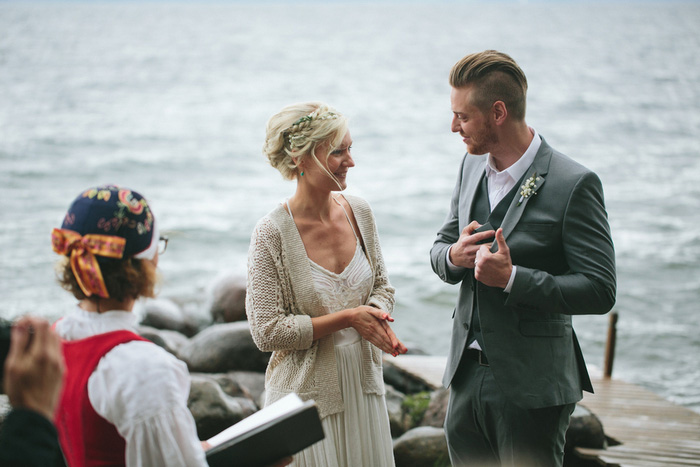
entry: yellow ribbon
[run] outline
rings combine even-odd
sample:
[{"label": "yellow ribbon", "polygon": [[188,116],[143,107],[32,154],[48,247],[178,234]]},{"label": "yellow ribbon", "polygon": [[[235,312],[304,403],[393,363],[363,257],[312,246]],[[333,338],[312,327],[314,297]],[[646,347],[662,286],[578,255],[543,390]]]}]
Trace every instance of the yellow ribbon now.
[{"label": "yellow ribbon", "polygon": [[77,232],[66,229],[54,228],[52,232],[52,245],[55,252],[62,255],[70,255],[71,268],[81,289],[88,298],[94,294],[104,298],[110,298],[97,260],[96,255],[116,259],[122,258],[126,242],[123,237],[95,234],[89,234],[82,236]]}]

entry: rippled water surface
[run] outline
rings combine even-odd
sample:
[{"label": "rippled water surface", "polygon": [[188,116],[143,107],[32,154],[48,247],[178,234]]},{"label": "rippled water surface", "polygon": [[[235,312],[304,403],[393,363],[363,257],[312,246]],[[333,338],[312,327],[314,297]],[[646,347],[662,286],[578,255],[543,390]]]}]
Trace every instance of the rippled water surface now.
[{"label": "rippled water surface", "polygon": [[[7,318],[31,311],[53,319],[70,309],[73,300],[55,284],[48,233],[59,224],[69,203],[84,187],[109,182],[127,185],[147,195],[163,227],[173,232],[169,248],[160,263],[164,279],[160,294],[201,315],[206,288],[223,272],[244,273],[249,236],[255,221],[295,189],[266,164],[260,153],[266,119],[288,102],[325,100],[350,117],[356,166],[349,175],[350,192],[368,198],[375,211],[391,280],[397,289],[396,332],[406,341],[433,354],[446,354],[457,288],[440,283],[429,267],[428,251],[446,212],[464,146],[450,131],[448,70],[465,53],[492,48],[510,53],[522,66],[530,82],[528,120],[553,146],[598,172],[602,179],[617,253],[619,288],[616,310],[620,315],[615,376],[642,385],[681,404],[700,411],[700,231],[698,227],[700,201],[700,5],[676,3],[539,3],[273,4],[111,3],[0,3],[0,307]],[[602,366],[608,317],[575,317],[575,325],[589,364]]]}]

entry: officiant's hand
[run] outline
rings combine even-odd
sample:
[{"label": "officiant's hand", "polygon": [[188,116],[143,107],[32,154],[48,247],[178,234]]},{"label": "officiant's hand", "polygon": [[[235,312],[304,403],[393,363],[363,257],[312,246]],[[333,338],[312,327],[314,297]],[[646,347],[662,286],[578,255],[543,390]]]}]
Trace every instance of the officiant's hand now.
[{"label": "officiant's hand", "polygon": [[12,327],[9,352],[4,365],[4,391],[7,395],[10,403],[13,407],[31,409],[43,415],[51,421],[54,416],[54,412],[60,396],[65,368],[61,347],[60,338],[45,319],[27,316],[18,320]]},{"label": "officiant's hand", "polygon": [[482,245],[476,253],[475,262],[475,279],[487,286],[505,288],[510,278],[513,267],[509,247],[507,246],[501,227],[496,232],[496,240],[499,250],[495,253],[491,253],[489,245]]}]

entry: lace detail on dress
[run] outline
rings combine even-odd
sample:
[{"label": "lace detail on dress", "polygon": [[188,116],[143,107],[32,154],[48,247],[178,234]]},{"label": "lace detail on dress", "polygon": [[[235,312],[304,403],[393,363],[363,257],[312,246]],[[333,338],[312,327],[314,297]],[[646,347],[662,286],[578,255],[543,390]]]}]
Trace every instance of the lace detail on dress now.
[{"label": "lace detail on dress", "polygon": [[[345,270],[338,274],[329,271],[309,259],[313,281],[323,306],[330,313],[366,304],[372,289],[373,279],[371,268],[358,240],[355,254]],[[350,344],[359,340],[360,336],[354,328],[346,328],[334,333],[335,346]]]},{"label": "lace detail on dress", "polygon": [[355,307],[366,303],[372,288],[372,271],[358,240],[354,256],[344,271],[339,274],[331,272],[309,259],[315,287],[321,298],[323,304],[329,313]]}]

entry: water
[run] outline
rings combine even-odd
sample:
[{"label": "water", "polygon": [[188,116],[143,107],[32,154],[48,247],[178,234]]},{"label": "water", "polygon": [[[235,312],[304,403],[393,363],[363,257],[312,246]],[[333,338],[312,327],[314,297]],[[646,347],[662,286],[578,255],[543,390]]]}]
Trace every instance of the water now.
[{"label": "water", "polygon": [[[446,354],[457,288],[441,283],[429,268],[428,252],[448,206],[464,144],[450,132],[449,88],[446,77],[451,65],[466,53],[493,47],[511,54],[522,66],[530,83],[528,120],[553,146],[598,172],[603,181],[618,261],[619,289],[616,308],[620,316],[614,376],[639,384],[694,410],[700,410],[700,327],[697,323],[700,295],[700,156],[700,29],[699,3],[496,3],[317,4],[55,3],[0,3],[0,301],[3,317],[33,312],[53,319],[68,311],[74,301],[55,284],[49,236],[73,198],[85,187],[110,182],[133,187],[148,197],[164,229],[172,231],[170,246],[160,263],[164,279],[160,293],[202,317],[206,289],[221,273],[245,273],[248,239],[255,222],[295,188],[265,163],[260,152],[266,119],[286,104],[307,100],[325,100],[350,117],[356,166],[349,175],[350,192],[365,197],[374,207],[391,279],[397,290],[395,331],[405,341],[435,354]],[[602,367],[608,317],[575,317],[575,325],[588,362]]]}]

